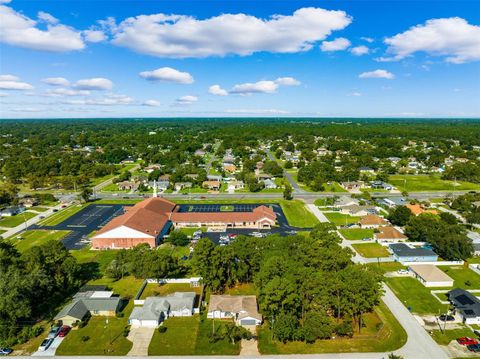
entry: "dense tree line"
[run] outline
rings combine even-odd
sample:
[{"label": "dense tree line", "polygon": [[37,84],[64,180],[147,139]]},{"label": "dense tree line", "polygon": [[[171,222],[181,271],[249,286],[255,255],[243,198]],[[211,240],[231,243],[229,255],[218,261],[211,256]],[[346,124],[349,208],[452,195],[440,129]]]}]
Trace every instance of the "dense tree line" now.
[{"label": "dense tree line", "polygon": [[184,275],[186,268],[179,263],[179,260],[166,251],[162,250],[152,250],[148,244],[142,244],[130,249],[124,249],[117,251],[115,258],[109,265],[106,270],[106,275],[115,279],[120,279],[127,275],[132,275],[137,278],[176,278]]},{"label": "dense tree line", "polygon": [[473,255],[473,247],[472,240],[467,237],[463,226],[458,224],[449,216],[438,216],[428,213],[424,213],[418,216],[412,216],[405,227],[405,233],[411,241],[427,242],[431,244],[435,252],[442,258],[446,260],[465,260]]},{"label": "dense tree line", "polygon": [[362,315],[373,310],[374,306],[378,304],[381,294],[381,275],[371,267],[353,264],[351,250],[340,247],[338,238],[330,225],[320,225],[312,231],[308,237],[302,236],[255,238],[239,236],[230,246],[216,246],[208,239],[200,240],[195,249],[193,260],[193,269],[202,276],[207,287],[213,292],[221,293],[227,288],[239,283],[254,283],[258,291],[258,300],[261,311],[271,327],[276,338],[281,341],[296,340],[314,341],[319,338],[329,338],[333,335],[352,335],[354,329],[359,331],[362,326]]},{"label": "dense tree line", "polygon": [[33,247],[21,255],[11,243],[5,240],[0,241],[0,346],[4,345],[9,346],[19,342],[27,340],[30,336],[38,334],[33,326],[38,319],[42,319],[46,313],[50,313],[80,286],[84,281],[82,269],[77,262],[59,241],[50,241],[42,245]]}]

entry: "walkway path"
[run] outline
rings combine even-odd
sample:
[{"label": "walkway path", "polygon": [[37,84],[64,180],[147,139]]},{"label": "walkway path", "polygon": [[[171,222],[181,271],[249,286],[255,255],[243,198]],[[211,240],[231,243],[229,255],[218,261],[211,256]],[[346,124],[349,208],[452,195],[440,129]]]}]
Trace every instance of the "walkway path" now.
[{"label": "walkway path", "polygon": [[307,208],[314,214],[321,223],[328,223],[329,221],[327,217],[321,212],[315,204],[306,204]]},{"label": "walkway path", "polygon": [[132,327],[127,338],[129,340],[133,342],[133,345],[131,349],[126,356],[148,356],[148,348],[150,344],[151,340],[156,329],[154,328],[136,327],[138,328]]}]

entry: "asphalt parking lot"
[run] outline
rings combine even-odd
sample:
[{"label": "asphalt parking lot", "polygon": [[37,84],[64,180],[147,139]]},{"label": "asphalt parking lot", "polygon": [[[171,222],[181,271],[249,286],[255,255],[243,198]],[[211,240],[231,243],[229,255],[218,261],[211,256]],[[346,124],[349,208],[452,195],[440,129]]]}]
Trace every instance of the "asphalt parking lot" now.
[{"label": "asphalt parking lot", "polygon": [[267,233],[274,234],[278,234],[282,236],[286,236],[292,233],[292,231],[303,231],[310,230],[307,228],[299,228],[290,226],[280,205],[275,203],[268,204],[186,204],[180,205],[180,212],[218,212],[222,211],[222,207],[233,207],[233,210],[225,211],[226,212],[248,212],[259,206],[263,205],[271,207],[277,216],[278,225],[270,229],[249,229],[227,228],[225,232],[206,232],[201,236],[210,238],[214,243],[218,244],[221,236],[228,234],[248,235],[253,232]]},{"label": "asphalt parking lot", "polygon": [[45,226],[35,225],[28,228],[31,229],[67,230],[72,232],[65,237],[62,240],[65,247],[70,250],[73,249],[80,249],[89,244],[89,242],[86,237],[92,232],[101,228],[102,227],[113,218],[124,213],[123,209],[126,205],[117,204],[105,205],[95,204],[91,204],[59,224],[54,226]]}]

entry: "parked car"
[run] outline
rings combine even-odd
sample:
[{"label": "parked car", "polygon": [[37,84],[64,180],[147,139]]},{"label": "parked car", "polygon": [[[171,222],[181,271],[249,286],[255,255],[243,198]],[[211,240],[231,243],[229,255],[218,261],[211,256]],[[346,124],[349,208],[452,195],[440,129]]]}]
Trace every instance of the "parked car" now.
[{"label": "parked car", "polygon": [[473,344],[471,345],[467,345],[467,349],[472,352],[479,353],[480,351],[480,344]]},{"label": "parked car", "polygon": [[465,345],[466,346],[471,345],[478,344],[478,341],[472,338],[468,337],[460,337],[462,338],[457,338],[457,342],[461,345]]},{"label": "parked car", "polygon": [[53,209],[52,211],[54,212],[58,212],[58,209]]},{"label": "parked car", "polygon": [[14,351],[10,348],[6,348],[6,347],[4,348],[0,348],[0,355],[8,355],[12,353]]},{"label": "parked car", "polygon": [[473,330],[474,334],[478,336],[479,338],[480,336],[480,330]]},{"label": "parked car", "polygon": [[66,208],[68,206],[64,204],[65,205],[61,205],[61,208]]},{"label": "parked car", "polygon": [[454,316],[446,314],[443,314],[439,316],[439,320],[442,321],[453,321],[455,320]]},{"label": "parked car", "polygon": [[237,236],[238,235],[234,233],[230,233],[229,235],[228,233],[228,237],[231,239],[235,239]]},{"label": "parked car", "polygon": [[370,238],[364,237],[366,238],[362,238],[362,241],[369,241],[372,239]]},{"label": "parked car", "polygon": [[54,339],[58,334],[61,328],[58,326],[54,326],[54,328],[53,326],[48,334],[47,338],[49,338]]},{"label": "parked car", "polygon": [[52,338],[48,338],[44,340],[43,341],[39,347],[39,351],[46,351],[50,346],[53,343],[54,339]]},{"label": "parked car", "polygon": [[65,325],[61,327],[58,333],[59,338],[60,337],[64,337],[68,334],[71,329],[71,327],[66,325]]},{"label": "parked car", "polygon": [[44,219],[46,217],[42,215],[38,217],[41,219]]},{"label": "parked car", "polygon": [[293,235],[297,234],[297,231],[293,230],[288,231],[284,232],[289,235]]},{"label": "parked car", "polygon": [[405,269],[401,269],[397,270],[397,273],[401,275],[405,275],[409,273],[409,271]]}]

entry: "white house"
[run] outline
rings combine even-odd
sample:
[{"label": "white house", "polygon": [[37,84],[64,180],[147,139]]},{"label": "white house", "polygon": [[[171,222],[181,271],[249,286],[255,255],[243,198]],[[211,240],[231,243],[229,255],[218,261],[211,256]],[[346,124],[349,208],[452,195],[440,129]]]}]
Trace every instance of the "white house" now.
[{"label": "white house", "polygon": [[455,308],[462,318],[463,322],[470,325],[475,324],[480,325],[480,300],[475,296],[471,293],[465,290],[458,288],[448,292],[448,296],[449,300]]},{"label": "white house", "polygon": [[415,278],[419,280],[425,287],[452,287],[454,283],[453,279],[440,269],[434,265],[424,264],[420,264],[416,265],[410,265],[409,270]]},{"label": "white house", "polygon": [[161,297],[146,297],[143,307],[135,307],[132,312],[129,318],[129,324],[136,327],[157,327],[165,319],[169,317],[181,317],[192,316],[194,311],[194,303],[196,295],[194,292],[177,292],[172,295]]}]

